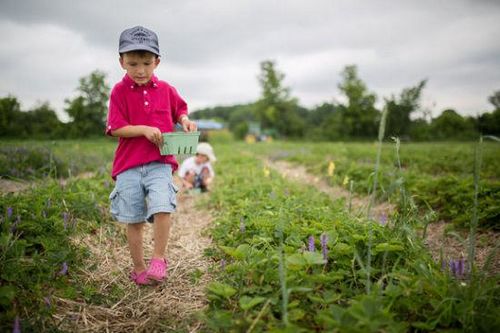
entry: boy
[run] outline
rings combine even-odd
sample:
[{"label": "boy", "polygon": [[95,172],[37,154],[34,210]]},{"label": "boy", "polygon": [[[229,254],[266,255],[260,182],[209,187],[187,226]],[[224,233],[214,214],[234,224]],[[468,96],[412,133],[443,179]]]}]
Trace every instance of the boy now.
[{"label": "boy", "polygon": [[196,156],[190,157],[184,161],[179,169],[179,177],[181,177],[183,181],[183,186],[189,189],[195,189],[199,188],[202,192],[206,192],[215,175],[214,171],[211,164],[217,160],[209,143],[200,143],[197,147],[197,151]]},{"label": "boy", "polygon": [[[182,124],[183,130],[187,132],[196,130],[196,124],[187,118],[187,105],[174,88],[154,75],[154,71],[160,63],[160,55],[157,35],[152,31],[139,25],[121,32],[119,43],[119,63],[126,73],[122,80],[115,85],[110,96],[106,134],[120,138],[113,162],[112,177],[116,182],[115,187],[110,195],[112,216],[118,221],[127,225],[127,236],[129,248],[133,263],[133,269],[129,277],[138,285],[147,285],[154,281],[162,282],[167,274],[168,263],[165,256],[170,230],[170,213],[175,211],[177,189],[172,181],[172,175],[178,165],[173,155],[161,156],[159,148],[163,143],[162,132],[171,132],[177,122]],[[147,269],[143,254],[143,232],[145,221],[153,222],[154,242],[153,256]]]}]

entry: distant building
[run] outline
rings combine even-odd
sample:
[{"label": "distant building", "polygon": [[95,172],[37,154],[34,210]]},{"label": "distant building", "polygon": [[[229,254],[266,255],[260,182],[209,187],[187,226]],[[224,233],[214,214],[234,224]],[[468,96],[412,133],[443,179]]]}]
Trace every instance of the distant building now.
[{"label": "distant building", "polygon": [[194,119],[196,120],[192,120],[197,124],[199,130],[202,131],[216,130],[220,130],[224,128],[223,124],[213,120],[201,119]]}]

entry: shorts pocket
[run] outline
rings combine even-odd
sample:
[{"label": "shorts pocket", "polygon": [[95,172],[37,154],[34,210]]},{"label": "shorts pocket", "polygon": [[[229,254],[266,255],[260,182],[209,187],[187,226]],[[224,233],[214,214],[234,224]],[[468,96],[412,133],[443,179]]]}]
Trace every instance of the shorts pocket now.
[{"label": "shorts pocket", "polygon": [[119,208],[118,210],[119,204],[118,202],[119,198],[119,194],[116,188],[117,187],[115,187],[109,196],[110,204],[110,212],[115,219],[119,212]]}]

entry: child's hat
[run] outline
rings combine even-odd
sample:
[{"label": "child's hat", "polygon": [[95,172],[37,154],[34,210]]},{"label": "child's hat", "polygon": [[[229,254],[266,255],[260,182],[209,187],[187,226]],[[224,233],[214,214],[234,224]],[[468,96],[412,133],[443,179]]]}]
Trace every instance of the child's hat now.
[{"label": "child's hat", "polygon": [[212,162],[212,163],[216,161],[216,158],[214,154],[213,149],[210,144],[209,144],[205,142],[202,142],[197,145],[197,150],[195,151],[199,154],[200,154],[204,155],[208,157],[210,162]]},{"label": "child's hat", "polygon": [[120,35],[119,44],[119,53],[122,53],[141,50],[148,51],[157,55],[160,56],[159,46],[157,34],[152,31],[148,29],[141,26],[137,26],[132,28],[124,30]]}]

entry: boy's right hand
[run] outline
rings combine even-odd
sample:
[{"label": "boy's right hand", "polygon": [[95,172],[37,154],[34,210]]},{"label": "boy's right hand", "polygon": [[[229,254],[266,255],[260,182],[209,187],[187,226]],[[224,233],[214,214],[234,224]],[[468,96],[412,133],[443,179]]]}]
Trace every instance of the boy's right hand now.
[{"label": "boy's right hand", "polygon": [[143,134],[148,140],[156,145],[156,146],[161,147],[163,146],[163,136],[160,130],[155,127],[145,126],[144,125]]}]

